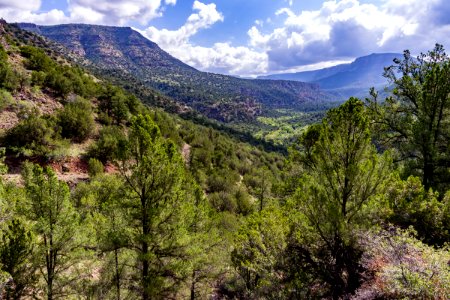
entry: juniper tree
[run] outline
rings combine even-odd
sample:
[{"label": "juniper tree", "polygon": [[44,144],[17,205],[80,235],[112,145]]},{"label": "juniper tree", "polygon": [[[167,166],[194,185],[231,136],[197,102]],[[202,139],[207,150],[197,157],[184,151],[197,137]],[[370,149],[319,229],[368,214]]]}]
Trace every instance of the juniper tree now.
[{"label": "juniper tree", "polygon": [[447,169],[450,159],[448,148],[450,140],[450,121],[449,117],[450,101],[450,60],[444,50],[443,46],[437,44],[433,50],[414,58],[408,50],[404,51],[403,59],[395,59],[393,65],[385,69],[384,76],[388,78],[393,86],[393,94],[382,103],[378,103],[377,94],[372,92],[372,98],[368,100],[368,106],[372,112],[375,120],[378,125],[378,136],[380,144],[386,148],[393,148],[397,150],[398,160],[402,162],[405,167],[405,176],[415,175],[420,177],[426,189],[433,188],[444,192],[450,181]]}]

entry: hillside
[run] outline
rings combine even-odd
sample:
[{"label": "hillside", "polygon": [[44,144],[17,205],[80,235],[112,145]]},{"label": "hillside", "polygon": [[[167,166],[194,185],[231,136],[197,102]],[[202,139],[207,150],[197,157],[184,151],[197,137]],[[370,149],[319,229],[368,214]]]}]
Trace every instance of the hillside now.
[{"label": "hillside", "polygon": [[362,96],[368,93],[369,88],[374,87],[378,89],[382,89],[388,85],[387,79],[383,77],[384,68],[393,64],[394,58],[401,58],[402,54],[390,53],[384,53],[380,54],[373,54],[358,58],[350,64],[343,64],[327,68],[311,71],[293,73],[277,74],[258,77],[261,79],[284,80],[294,80],[319,84],[320,88],[344,98],[352,96]]},{"label": "hillside", "polygon": [[209,117],[226,122],[240,120],[252,120],[257,116],[263,114],[272,109],[286,108],[300,110],[312,105],[320,105],[333,99],[331,95],[320,90],[317,84],[288,81],[256,80],[244,79],[224,75],[201,72],[189,66],[174,58],[137,32],[128,27],[114,27],[76,24],[49,26],[39,26],[32,24],[18,24],[24,29],[40,34],[65,46],[79,55],[90,60],[97,67],[107,74],[120,72],[125,73],[132,77],[135,81],[157,90],[168,96],[189,106]]},{"label": "hillside", "polygon": [[[450,59],[438,48],[431,54],[442,58],[436,62],[426,55],[416,66],[405,60],[401,66],[406,76],[394,84],[410,84],[384,103],[368,99],[365,103],[353,98],[323,115],[296,115],[281,109],[271,112],[278,118],[259,117],[266,126],[290,125],[296,138],[287,157],[280,153],[263,151],[264,144],[251,145],[214,128],[220,124],[204,119],[205,127],[143,103],[139,97],[143,92],[148,98],[161,99],[150,89],[134,94],[72,62],[74,55],[40,37],[0,21],[0,215],[0,299],[281,299],[447,299],[450,292],[449,248],[450,234],[450,179],[448,175],[450,106],[448,101],[435,101],[436,90],[444,100],[449,96]],[[299,128],[312,116],[316,125]],[[434,163],[430,172],[424,158],[431,158]],[[436,112],[433,119],[420,117],[431,111]],[[410,101],[420,103],[414,111]]]}]

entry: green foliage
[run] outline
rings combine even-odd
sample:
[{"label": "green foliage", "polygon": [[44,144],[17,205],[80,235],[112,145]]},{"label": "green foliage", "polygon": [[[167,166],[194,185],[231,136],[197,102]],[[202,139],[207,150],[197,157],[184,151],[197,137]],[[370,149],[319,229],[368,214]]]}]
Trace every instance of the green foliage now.
[{"label": "green foliage", "polygon": [[[124,90],[114,86],[108,85],[103,88],[103,90],[98,98],[99,104],[98,108],[101,113],[105,113],[107,117],[109,117],[115,125],[119,125],[129,120],[130,114],[134,114],[138,112],[139,104],[136,97],[124,93]],[[104,118],[104,122],[108,120],[107,118]]]},{"label": "green foliage", "polygon": [[14,99],[10,93],[8,91],[4,90],[0,90],[0,111],[3,111],[5,108],[14,103]]},{"label": "green foliage", "polygon": [[57,117],[57,123],[62,129],[61,133],[62,137],[71,139],[78,142],[81,142],[87,139],[91,134],[93,130],[94,124],[94,120],[91,105],[86,99],[78,98],[73,102],[68,103],[58,114]]},{"label": "green foliage", "polygon": [[100,130],[98,139],[95,144],[92,145],[88,151],[88,156],[95,158],[99,160],[103,163],[113,160],[118,157],[120,152],[125,148],[126,144],[126,137],[123,131],[120,127],[112,126],[104,127]]},{"label": "green foliage", "polygon": [[[176,279],[187,275],[186,270],[187,265],[182,259],[189,241],[187,231],[190,221],[193,217],[194,199],[188,192],[187,188],[190,184],[187,179],[181,157],[176,147],[173,143],[161,138],[159,130],[149,116],[140,115],[132,120],[128,149],[119,165],[121,173],[125,180],[125,187],[129,192],[128,202],[131,224],[134,234],[132,241],[132,248],[137,250],[139,270],[142,270],[140,277],[140,289],[143,299],[168,296],[181,282]],[[164,257],[163,264],[160,260]]]},{"label": "green foliage", "polygon": [[21,85],[21,81],[24,75],[18,73],[16,70],[12,69],[8,61],[8,55],[4,49],[1,45],[0,52],[0,87],[10,91],[14,91],[18,89]]},{"label": "green foliage", "polygon": [[7,225],[5,230],[0,234],[1,238],[0,251],[0,269],[8,273],[12,279],[12,283],[5,288],[5,294],[3,299],[19,299],[25,296],[26,290],[32,286],[36,280],[35,268],[30,261],[33,253],[34,241],[31,233],[22,220],[18,219],[12,219]]},{"label": "green foliage", "polygon": [[26,58],[25,67],[32,71],[31,84],[43,87],[47,87],[51,89],[59,96],[66,98],[70,93],[74,93],[82,97],[92,97],[97,94],[98,87],[91,77],[87,76],[80,68],[68,66],[64,66],[58,63],[46,54],[44,50],[33,46],[28,45],[20,48],[22,56]]},{"label": "green foliage", "polygon": [[94,158],[90,158],[88,162],[88,172],[90,177],[96,177],[96,176],[104,173],[104,167],[101,161],[98,160]]},{"label": "green foliage", "polygon": [[371,110],[378,125],[377,129],[379,142],[386,148],[393,148],[397,150],[398,159],[404,162],[405,173],[406,177],[410,175],[420,176],[426,189],[435,188],[443,194],[448,186],[449,178],[447,170],[448,154],[447,148],[449,141],[449,137],[450,87],[447,83],[450,79],[450,60],[441,45],[436,45],[435,49],[416,58],[412,57],[409,51],[404,51],[404,60],[396,60],[394,65],[386,69],[385,76],[390,79],[394,87],[393,96],[386,99],[383,104],[378,104],[377,95],[372,92],[374,98],[368,101],[368,105]]},{"label": "green foliage", "polygon": [[45,53],[43,49],[38,48],[31,46],[24,46],[20,48],[20,50],[23,57],[27,58],[26,67],[31,70],[48,72],[55,67],[55,64],[51,58]]},{"label": "green foliage", "polygon": [[131,228],[126,217],[126,207],[122,201],[124,196],[123,185],[122,179],[118,177],[109,175],[98,175],[88,183],[79,184],[74,192],[74,199],[77,204],[77,209],[82,212],[84,222],[93,225],[93,233],[94,239],[92,242],[98,249],[103,258],[99,263],[102,271],[98,282],[91,282],[92,296],[98,298],[125,298],[130,297],[134,294],[127,287],[126,280],[132,280],[134,274],[136,270],[130,267],[133,263],[135,257],[132,250],[126,249],[130,244],[130,240],[132,235]]},{"label": "green foliage", "polygon": [[42,117],[33,112],[29,117],[23,120],[14,127],[7,131],[4,140],[9,149],[13,150],[14,152],[22,154],[26,156],[31,156],[35,155],[42,156],[49,154],[50,150],[55,148],[55,143],[54,138],[55,134],[53,122]]},{"label": "green foliage", "polygon": [[272,298],[280,298],[283,292],[280,288],[282,275],[277,267],[278,261],[285,249],[287,244],[287,236],[288,232],[287,219],[277,207],[271,207],[258,213],[254,213],[247,218],[246,222],[240,229],[236,238],[234,249],[231,254],[233,266],[235,267],[245,284],[245,290],[243,293],[246,297],[251,299]]},{"label": "green foliage", "polygon": [[[372,219],[373,211],[383,211],[382,207],[376,207],[377,196],[383,193],[384,185],[388,179],[389,161],[388,157],[378,157],[370,139],[369,122],[362,101],[352,98],[338,108],[330,110],[320,126],[312,129],[314,134],[306,132],[301,140],[303,149],[309,149],[299,157],[309,156],[311,161],[303,165],[307,171],[298,182],[299,187],[294,197],[297,209],[303,214],[306,222],[297,225],[293,234],[289,257],[292,261],[303,266],[300,270],[322,283],[324,288],[316,291],[320,297],[330,296],[337,298],[358,288],[362,272],[359,263],[361,252],[354,234],[357,228],[380,219]],[[301,276],[294,269],[293,277]]]},{"label": "green foliage", "polygon": [[74,272],[67,272],[68,267],[73,265],[77,259],[74,254],[77,247],[77,234],[79,217],[72,204],[69,197],[70,193],[67,184],[58,180],[52,170],[48,168],[44,169],[37,165],[27,164],[24,168],[23,175],[27,197],[28,201],[26,205],[26,215],[33,223],[33,230],[37,237],[36,251],[37,251],[36,257],[39,268],[44,277],[45,285],[43,289],[49,300],[65,294],[67,283],[74,279]]},{"label": "green foliage", "polygon": [[0,147],[0,175],[6,174],[8,170],[8,166],[5,164],[5,160],[6,148],[2,147]]},{"label": "green foliage", "polygon": [[424,242],[434,245],[442,245],[446,242],[450,242],[450,234],[449,230],[450,220],[450,214],[448,216],[449,198],[447,194],[442,201],[438,201],[438,192],[426,191],[419,178],[410,176],[406,181],[397,180],[393,182],[389,188],[388,198],[393,213],[388,218],[389,221],[405,229],[411,226],[416,230],[418,235]]},{"label": "green foliage", "polygon": [[448,247],[436,249],[425,244],[418,240],[414,236],[414,232],[410,230],[404,231],[394,230],[390,232],[371,233],[366,237],[367,243],[366,247],[368,267],[375,277],[371,286],[370,291],[365,291],[363,286],[357,294],[365,294],[378,299],[447,299],[450,294],[450,273],[448,269],[448,263],[450,259],[450,252]]}]

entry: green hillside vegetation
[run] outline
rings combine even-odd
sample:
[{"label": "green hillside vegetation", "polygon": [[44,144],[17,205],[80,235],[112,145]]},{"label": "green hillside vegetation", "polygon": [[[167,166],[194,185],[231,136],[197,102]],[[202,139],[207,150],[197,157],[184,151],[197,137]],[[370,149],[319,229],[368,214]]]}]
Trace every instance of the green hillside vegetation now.
[{"label": "green hillside vegetation", "polygon": [[[1,94],[0,118],[7,120],[0,139],[0,297],[6,299],[409,299],[446,299],[450,293],[450,195],[448,191],[447,162],[450,60],[439,46],[416,61],[408,53],[386,73],[396,87],[393,97],[380,102],[375,94],[365,101],[353,98],[311,120],[299,113],[294,120],[275,110],[272,117],[259,120],[269,126],[280,126],[286,120],[289,126],[313,124],[291,134],[298,136],[290,146],[288,155],[246,143],[206,119],[193,122],[142,103],[139,93],[133,94],[101,77],[97,77],[30,39],[23,40],[16,28],[1,24],[1,73]],[[396,68],[404,72],[388,72]],[[276,141],[292,138],[283,136]]]},{"label": "green hillside vegetation", "polygon": [[96,68],[103,76],[116,77],[118,73],[125,73],[124,77],[129,78],[128,85],[142,85],[156,90],[182,104],[190,107],[206,116],[226,123],[233,122],[244,123],[253,120],[258,116],[267,114],[270,110],[278,108],[292,109],[302,111],[311,106],[324,106],[335,98],[320,90],[318,85],[295,81],[253,80],[199,71],[187,65],[165,52],[156,45],[131,28],[127,27],[115,27],[75,24],[44,26],[23,23],[18,25],[22,28],[44,36],[67,47],[80,57],[90,61],[85,65]]}]

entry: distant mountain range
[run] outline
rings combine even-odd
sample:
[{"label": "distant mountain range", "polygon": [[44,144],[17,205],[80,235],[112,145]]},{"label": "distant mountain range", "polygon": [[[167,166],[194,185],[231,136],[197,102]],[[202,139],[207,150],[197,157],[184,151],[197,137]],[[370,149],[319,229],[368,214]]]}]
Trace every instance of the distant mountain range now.
[{"label": "distant mountain range", "polygon": [[157,45],[129,27],[114,27],[93,25],[73,24],[50,26],[40,26],[33,24],[20,23],[21,28],[38,34],[63,45],[79,56],[87,59],[105,72],[129,77],[133,81],[158,90],[164,94],[208,116],[225,122],[234,121],[250,120],[270,110],[284,108],[299,110],[305,110],[318,106],[324,105],[337,98],[320,89],[318,84],[293,81],[278,80],[244,79],[199,71],[187,65],[164,51]]},{"label": "distant mountain range", "polygon": [[277,74],[257,77],[260,79],[283,80],[290,80],[314,83],[318,84],[320,88],[341,97],[358,96],[363,96],[367,94],[370,87],[374,87],[381,90],[389,84],[386,78],[383,77],[384,67],[392,65],[395,58],[401,58],[403,54],[391,53],[383,53],[381,54],[373,54],[358,58],[350,64],[343,64],[318,70],[294,73]]}]

